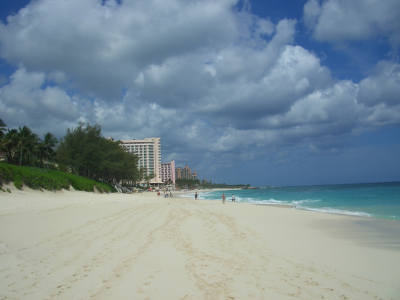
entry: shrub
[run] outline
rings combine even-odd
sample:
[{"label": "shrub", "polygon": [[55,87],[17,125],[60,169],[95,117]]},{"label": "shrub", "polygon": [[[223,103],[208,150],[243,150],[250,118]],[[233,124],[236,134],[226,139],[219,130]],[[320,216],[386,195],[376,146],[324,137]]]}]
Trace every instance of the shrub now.
[{"label": "shrub", "polygon": [[67,166],[63,164],[59,164],[58,169],[59,171],[67,173],[68,171],[68,167]]},{"label": "shrub", "polygon": [[14,185],[17,189],[21,189],[23,184],[22,185],[22,181],[18,180],[16,180],[14,181]]},{"label": "shrub", "polygon": [[24,184],[31,188],[36,189],[56,190],[67,189],[72,185],[75,190],[86,191],[94,191],[94,188],[102,192],[115,192],[114,188],[110,185],[106,183],[100,182],[83,177],[58,171],[42,169],[35,167],[19,167],[3,163],[0,163],[0,185],[3,181],[8,182],[13,181],[16,188],[21,189]]}]

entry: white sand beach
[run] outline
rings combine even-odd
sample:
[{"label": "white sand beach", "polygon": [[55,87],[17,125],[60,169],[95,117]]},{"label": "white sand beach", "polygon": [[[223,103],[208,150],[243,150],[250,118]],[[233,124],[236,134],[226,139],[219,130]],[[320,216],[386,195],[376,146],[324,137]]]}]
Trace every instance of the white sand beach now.
[{"label": "white sand beach", "polygon": [[52,192],[33,191],[25,188],[21,192],[12,188],[12,194],[0,192],[0,299],[363,299],[400,299],[400,222],[376,220],[250,204],[177,198],[157,197],[156,193],[131,194],[98,194],[72,191]]}]

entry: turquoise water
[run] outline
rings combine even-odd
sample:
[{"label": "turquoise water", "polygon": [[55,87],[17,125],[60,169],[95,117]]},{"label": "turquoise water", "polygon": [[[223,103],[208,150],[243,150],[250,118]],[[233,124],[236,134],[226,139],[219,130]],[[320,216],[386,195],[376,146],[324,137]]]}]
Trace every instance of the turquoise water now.
[{"label": "turquoise water", "polygon": [[396,220],[400,220],[400,182],[395,182],[391,183],[354,184],[338,185],[311,186],[297,187],[265,188],[255,189],[199,193],[199,199],[216,200],[221,201],[222,194],[225,193],[227,201],[230,201],[232,194],[234,194],[237,202],[245,202],[257,204],[273,204],[286,205],[301,209],[330,213],[334,213]]}]

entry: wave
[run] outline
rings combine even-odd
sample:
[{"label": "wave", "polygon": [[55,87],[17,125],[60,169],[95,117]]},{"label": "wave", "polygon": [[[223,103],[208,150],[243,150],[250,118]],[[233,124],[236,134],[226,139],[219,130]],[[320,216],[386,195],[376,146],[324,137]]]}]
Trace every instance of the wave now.
[{"label": "wave", "polygon": [[307,200],[299,201],[286,202],[282,201],[270,200],[268,201],[255,201],[251,202],[254,204],[275,205],[282,205],[289,206],[295,209],[305,210],[310,211],[326,213],[346,215],[364,217],[374,217],[375,215],[369,213],[357,211],[351,211],[347,210],[335,209],[330,207],[314,208],[306,206],[300,205],[300,203],[320,202],[316,200],[305,201]]},{"label": "wave", "polygon": [[352,211],[336,209],[328,207],[320,208],[300,207],[299,208],[299,209],[303,209],[305,210],[319,212],[335,214],[347,215],[363,217],[373,217],[374,215],[369,213],[357,211]]},{"label": "wave", "polygon": [[322,202],[322,200],[305,199],[301,200],[284,201],[273,199],[267,200],[263,200],[245,199],[250,201],[243,201],[248,202],[253,204],[276,205],[280,205],[289,206],[296,209],[326,213],[346,215],[364,217],[372,217],[375,215],[360,211],[354,211],[338,209],[333,208],[329,207],[317,207],[319,208],[307,206],[307,204]]},{"label": "wave", "polygon": [[272,198],[268,200],[255,200],[250,198],[246,198],[243,202],[247,202],[255,204],[265,204],[280,205],[295,206],[299,206],[303,204],[309,204],[314,203],[321,202],[321,200],[314,200],[310,199],[296,200],[287,201],[281,200],[277,200]]},{"label": "wave", "polygon": [[346,215],[365,217],[372,217],[375,215],[360,211],[354,211],[338,209],[333,208],[329,207],[311,207],[306,205],[308,204],[321,202],[323,200],[315,200],[309,199],[288,201],[281,201],[272,199],[265,201],[253,201],[250,203],[258,204],[283,205],[290,206],[296,209],[326,213]]}]

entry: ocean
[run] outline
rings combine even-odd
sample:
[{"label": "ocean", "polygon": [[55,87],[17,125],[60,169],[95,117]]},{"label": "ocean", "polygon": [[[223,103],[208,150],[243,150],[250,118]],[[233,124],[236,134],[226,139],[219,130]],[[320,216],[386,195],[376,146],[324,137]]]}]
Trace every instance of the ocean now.
[{"label": "ocean", "polygon": [[226,196],[226,201],[231,201],[232,194],[234,194],[237,202],[244,202],[256,204],[271,204],[286,205],[296,209],[300,209],[313,211],[377,218],[395,220],[400,220],[400,182],[392,182],[388,183],[349,184],[337,185],[309,186],[252,189],[203,192],[198,193],[199,200],[203,199],[208,200],[216,200],[221,201],[223,192]]}]

